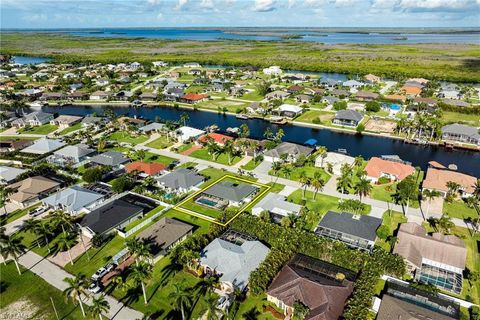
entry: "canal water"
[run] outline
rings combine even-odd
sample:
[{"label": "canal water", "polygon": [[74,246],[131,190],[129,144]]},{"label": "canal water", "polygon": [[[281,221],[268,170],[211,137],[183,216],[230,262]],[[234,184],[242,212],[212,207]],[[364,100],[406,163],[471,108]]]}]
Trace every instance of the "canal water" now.
[{"label": "canal water", "polygon": [[[244,122],[250,127],[251,137],[261,139],[267,127],[271,128],[274,133],[280,128],[284,130],[285,136],[283,140],[301,144],[311,138],[316,139],[319,145],[325,146],[331,151],[339,149],[346,149],[348,153],[353,156],[361,155],[367,159],[373,156],[390,155],[397,155],[404,160],[409,161],[425,170],[428,162],[433,160],[446,165],[455,163],[458,167],[458,171],[480,177],[480,152],[456,150],[450,151],[440,147],[430,146],[422,146],[404,143],[403,141],[389,138],[365,135],[358,135],[325,129],[317,129],[292,125],[277,126],[263,120],[257,119],[242,120],[230,115],[224,115],[213,112],[197,111],[186,109],[159,106],[144,108],[110,107],[116,114],[140,117],[154,121],[179,120],[181,114],[185,112],[190,116],[187,125],[202,129],[210,125],[215,124],[219,126],[220,130],[224,131],[229,127],[238,127]],[[54,113],[85,116],[94,113],[101,115],[107,107],[89,106],[67,106],[65,107],[43,107],[44,111]]]}]

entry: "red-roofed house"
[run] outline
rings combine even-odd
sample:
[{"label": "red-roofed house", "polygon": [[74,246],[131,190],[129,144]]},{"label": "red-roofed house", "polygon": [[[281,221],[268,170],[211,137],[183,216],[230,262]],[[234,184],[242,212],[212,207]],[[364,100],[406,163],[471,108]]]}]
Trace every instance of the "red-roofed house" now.
[{"label": "red-roofed house", "polygon": [[401,163],[386,160],[376,157],[372,157],[368,162],[365,170],[367,173],[367,179],[373,182],[377,182],[380,177],[386,177],[394,181],[400,181],[404,179],[415,172],[415,168],[409,165]]},{"label": "red-roofed house", "polygon": [[233,138],[229,136],[217,133],[209,133],[207,134],[202,136],[197,140],[199,144],[204,144],[208,143],[209,140],[212,140],[217,144],[221,146],[222,146],[228,141],[233,140]]},{"label": "red-roofed house", "polygon": [[210,96],[206,94],[188,93],[187,94],[182,97],[181,96],[181,101],[187,103],[193,104],[207,100],[209,97]]},{"label": "red-roofed house", "polygon": [[138,161],[136,161],[126,165],[125,168],[128,173],[130,173],[134,171],[142,172],[150,176],[152,176],[156,175],[160,173],[166,169],[166,165],[159,163],[149,163]]}]

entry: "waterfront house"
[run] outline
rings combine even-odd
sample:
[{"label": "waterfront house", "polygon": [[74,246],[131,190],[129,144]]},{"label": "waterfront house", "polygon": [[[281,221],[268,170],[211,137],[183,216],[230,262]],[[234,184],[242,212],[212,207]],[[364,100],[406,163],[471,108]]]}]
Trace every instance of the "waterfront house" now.
[{"label": "waterfront house", "polygon": [[411,98],[414,97],[418,96],[422,92],[422,88],[417,86],[407,85],[405,85],[400,88],[400,91],[404,93],[406,96]]},{"label": "waterfront house", "polygon": [[164,131],[165,127],[165,125],[161,123],[154,122],[152,123],[151,123],[139,128],[138,130],[143,133],[148,134],[150,134],[154,132],[160,132]]},{"label": "waterfront house", "polygon": [[473,195],[475,190],[475,184],[478,178],[462,173],[446,169],[439,169],[431,167],[427,169],[427,171],[425,179],[422,184],[423,190],[433,190],[438,191],[444,198],[448,193],[449,189],[447,186],[447,182],[454,182],[460,185],[460,187],[458,191],[463,198],[469,197]]},{"label": "waterfront house", "polygon": [[61,149],[54,152],[51,156],[47,158],[47,161],[53,164],[63,167],[70,165],[74,165],[75,166],[88,159],[89,156],[93,154],[95,150],[90,148],[87,144],[77,144],[75,145],[68,145]]},{"label": "waterfront house", "polygon": [[157,97],[157,94],[150,92],[144,92],[138,96],[141,101],[155,101]]},{"label": "waterfront house", "polygon": [[193,170],[187,169],[177,169],[158,178],[157,179],[158,186],[168,192],[174,192],[179,194],[183,194],[195,190],[199,190],[199,186],[205,181],[205,177],[201,175],[197,174],[197,172]]},{"label": "waterfront house", "polygon": [[183,66],[185,68],[201,68],[201,65],[198,63],[194,62],[190,62],[188,63],[184,63]]},{"label": "waterfront house", "polygon": [[89,99],[92,100],[105,100],[111,95],[107,92],[103,91],[96,91],[92,93],[91,92]]},{"label": "waterfront house", "polygon": [[212,141],[218,145],[220,146],[224,146],[228,141],[234,141],[233,137],[213,132],[214,133],[209,133],[201,136],[196,142],[201,145],[205,145],[209,143],[208,142]]},{"label": "waterfront house", "polygon": [[28,170],[12,167],[4,166],[0,166],[0,184],[8,184],[16,180],[18,176],[19,176],[27,171]]},{"label": "waterfront house", "polygon": [[384,97],[385,99],[390,101],[397,102],[405,103],[407,99],[408,98],[404,95],[393,94],[391,95],[385,95]]},{"label": "waterfront house", "polygon": [[441,130],[442,132],[442,141],[455,142],[467,143],[469,144],[480,145],[480,128],[475,127],[462,124],[448,124],[450,125],[443,126]]},{"label": "waterfront house", "polygon": [[55,100],[63,100],[66,98],[66,94],[62,92],[43,92],[41,97],[40,100],[44,100],[48,101]]},{"label": "waterfront house", "polygon": [[378,182],[381,177],[387,178],[392,181],[401,181],[407,177],[415,173],[415,169],[413,166],[398,162],[391,161],[382,159],[377,157],[372,157],[368,162],[364,170],[366,171],[366,179],[374,183]]},{"label": "waterfront house", "polygon": [[91,116],[86,116],[81,120],[82,127],[90,129],[97,130],[101,128],[106,122],[106,118]]},{"label": "waterfront house", "polygon": [[432,285],[444,290],[458,294],[462,291],[463,275],[467,254],[467,250],[463,241],[458,237],[451,235],[444,235],[438,232],[428,235],[423,227],[415,223],[409,222],[401,225],[397,235],[397,241],[394,248],[393,253],[403,257],[407,265],[407,269],[416,281],[423,283]]},{"label": "waterfront house", "polygon": [[209,100],[209,95],[205,94],[189,93],[188,93],[179,98],[181,101],[185,103],[194,104]]},{"label": "waterfront house", "polygon": [[117,120],[120,125],[122,129],[128,131],[132,125],[135,128],[143,127],[147,122],[146,120],[142,119],[124,116],[119,118]]},{"label": "waterfront house", "polygon": [[304,90],[304,87],[296,85],[293,85],[287,88],[287,92],[291,94],[295,94],[299,93]]},{"label": "waterfront house", "polygon": [[65,129],[75,124],[80,122],[83,118],[79,116],[63,115],[59,115],[58,117],[51,120],[50,124],[58,126],[61,129]]},{"label": "waterfront house", "polygon": [[363,86],[365,84],[361,82],[356,80],[348,80],[342,83],[344,84],[341,84],[345,87],[348,87],[350,90],[355,89],[357,89]]},{"label": "waterfront house", "polygon": [[283,73],[283,72],[279,66],[271,66],[267,68],[265,68],[263,69],[263,73],[267,75],[279,75]]},{"label": "waterfront house", "polygon": [[298,158],[302,156],[307,157],[314,152],[315,149],[301,145],[288,142],[283,142],[274,148],[269,150],[264,153],[264,160],[270,162],[276,162],[281,160],[281,154],[287,154],[286,162],[295,162]]},{"label": "waterfront house", "polygon": [[52,152],[62,147],[67,144],[64,142],[59,140],[43,138],[43,139],[36,140],[33,144],[21,150],[20,152],[24,153],[41,154],[39,155],[44,154]]},{"label": "waterfront house", "polygon": [[466,108],[470,107],[470,103],[460,100],[447,99],[443,99],[442,102],[448,105],[449,105]]},{"label": "waterfront house", "polygon": [[195,203],[212,207],[231,206],[239,207],[245,203],[250,202],[258,191],[258,187],[250,184],[242,183],[235,183],[228,181],[222,181],[217,183],[205,190],[196,198]]},{"label": "waterfront house", "polygon": [[60,187],[60,183],[44,177],[40,176],[34,176],[12,184],[7,187],[15,192],[7,198],[14,204],[22,208],[28,207],[36,202],[40,199],[46,196],[50,193],[56,190]]},{"label": "waterfront house", "polygon": [[287,319],[291,319],[295,311],[294,308],[296,303],[300,303],[308,308],[308,312],[303,319],[308,320],[336,320],[341,318],[346,301],[353,291],[353,285],[355,278],[355,274],[348,270],[320,260],[300,254],[296,254],[281,270],[274,278],[267,291],[267,300],[275,305],[283,311]]},{"label": "waterfront house", "polygon": [[353,110],[340,110],[338,111],[337,111],[333,120],[332,121],[333,124],[337,125],[355,127],[363,120],[363,116],[360,112]]},{"label": "waterfront house", "polygon": [[136,238],[141,239],[149,245],[150,252],[155,262],[166,255],[170,250],[183,241],[192,234],[193,226],[184,222],[170,218],[162,218],[151,226],[138,234]]},{"label": "waterfront house", "polygon": [[140,161],[136,161],[131,163],[130,163],[125,166],[125,169],[127,173],[138,172],[148,176],[153,176],[158,175],[165,171],[167,168],[167,166],[161,163],[148,163]]},{"label": "waterfront house", "polygon": [[378,99],[379,95],[379,94],[372,92],[363,91],[359,91],[355,94],[355,98],[360,101],[372,101]]},{"label": "waterfront house", "polygon": [[252,209],[252,214],[258,216],[265,211],[269,212],[273,220],[278,223],[284,217],[288,216],[292,214],[298,216],[303,206],[297,204],[286,201],[284,196],[276,193],[268,193],[265,197],[260,200]]},{"label": "waterfront house", "polygon": [[349,156],[344,154],[333,152],[328,152],[318,156],[315,161],[315,167],[321,167],[325,169],[330,165],[332,166],[332,170],[333,174],[337,175],[341,175],[341,167],[346,164],[352,166],[355,160],[354,157]]},{"label": "waterfront house", "polygon": [[264,109],[260,103],[261,102],[252,102],[247,108],[246,106],[246,110],[248,113],[259,114],[264,114],[265,112],[265,107]]},{"label": "waterfront house", "polygon": [[195,140],[202,135],[206,133],[204,132],[206,131],[187,126],[183,126],[176,130],[171,132],[174,136],[179,142],[185,143],[191,140]]},{"label": "waterfront house", "polygon": [[328,211],[315,229],[315,234],[319,236],[341,241],[350,247],[370,251],[374,248],[376,237],[376,231],[383,221],[381,219],[366,215],[354,215],[346,212],[340,213]]},{"label": "waterfront house", "polygon": [[29,126],[40,126],[49,123],[54,118],[52,114],[41,111],[35,111],[24,116],[11,122],[12,126],[18,128],[22,128],[28,125]]},{"label": "waterfront house", "polygon": [[200,264],[206,274],[215,274],[219,276],[220,283],[219,286],[220,291],[227,293],[233,293],[236,287],[241,291],[245,290],[248,284],[250,273],[256,269],[267,256],[270,250],[262,243],[249,236],[245,235],[229,230],[220,237],[215,239],[202,250],[200,256]]},{"label": "waterfront house", "polygon": [[75,92],[70,93],[68,94],[68,98],[72,100],[87,100],[89,97],[88,93],[84,92],[75,91]]},{"label": "waterfront house", "polygon": [[94,191],[86,189],[76,185],[57,192],[47,197],[42,200],[43,205],[53,209],[54,210],[61,210],[73,216],[89,212],[93,208],[100,204],[105,196]]},{"label": "waterfront house", "polygon": [[274,114],[285,117],[292,118],[292,119],[296,117],[302,113],[303,112],[303,108],[299,106],[288,104],[282,104],[276,109],[271,112]]},{"label": "waterfront house", "polygon": [[381,80],[381,78],[375,75],[371,74],[368,74],[363,77],[363,78],[366,82],[371,84],[380,82]]}]

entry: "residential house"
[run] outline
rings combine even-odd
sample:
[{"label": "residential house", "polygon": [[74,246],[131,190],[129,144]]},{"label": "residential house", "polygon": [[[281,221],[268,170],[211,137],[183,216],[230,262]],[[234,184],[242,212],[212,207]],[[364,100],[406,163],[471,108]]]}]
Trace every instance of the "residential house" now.
[{"label": "residential house", "polygon": [[304,89],[304,87],[296,85],[293,85],[287,88],[287,92],[291,94],[296,94],[302,92]]},{"label": "residential house", "polygon": [[112,98],[115,100],[122,101],[127,101],[134,96],[132,91],[127,91],[123,90],[118,92],[114,94],[113,94]]},{"label": "residential house", "polygon": [[16,127],[17,128],[21,128],[27,126],[27,125],[32,126],[40,126],[49,123],[52,119],[53,121],[53,114],[42,112],[44,111],[35,111],[24,116],[11,122],[12,126]]},{"label": "residential house", "polygon": [[476,145],[480,145],[480,128],[475,127],[462,124],[452,124],[444,126],[441,130],[442,134],[442,140],[472,144]]},{"label": "residential house", "polygon": [[312,153],[313,153],[314,149],[312,148],[288,142],[283,142],[274,148],[269,150],[264,153],[264,160],[270,162],[276,162],[281,160],[282,154],[286,154],[287,156],[286,161],[291,162],[295,162],[298,158],[302,156],[307,157]]},{"label": "residential house", "polygon": [[50,124],[54,125],[59,126],[60,129],[65,129],[75,124],[80,122],[83,118],[79,116],[63,115],[59,115],[58,117],[50,121]]},{"label": "residential house", "polygon": [[17,205],[22,208],[28,207],[36,202],[40,199],[46,196],[60,187],[60,183],[44,177],[40,176],[34,176],[15,183],[7,187],[15,192],[8,197],[11,202]]},{"label": "residential house", "polygon": [[144,92],[139,95],[139,99],[143,101],[155,101],[157,97],[157,94],[150,92]]},{"label": "residential house", "polygon": [[183,88],[171,87],[169,88],[165,88],[164,91],[163,95],[163,99],[167,101],[177,101],[185,95],[184,90]]},{"label": "residential house", "polygon": [[340,99],[336,97],[332,96],[324,96],[321,100],[322,103],[326,103],[328,105],[326,106],[332,107],[336,102],[340,101]]},{"label": "residential house", "polygon": [[76,185],[57,192],[47,197],[42,200],[42,204],[54,210],[62,210],[73,216],[75,216],[84,213],[88,213],[92,209],[100,204],[104,200],[104,195],[91,190],[86,189]]},{"label": "residential house", "polygon": [[412,102],[414,105],[418,105],[421,104],[426,105],[430,107],[436,107],[437,105],[437,100],[430,98],[419,97],[415,97]]},{"label": "residential house", "polygon": [[355,94],[355,98],[360,101],[372,101],[378,99],[379,95],[379,94],[372,92],[363,91],[359,91]]},{"label": "residential house", "polygon": [[202,71],[199,69],[191,69],[187,71],[187,74],[190,75],[200,75]]},{"label": "residential house", "polygon": [[64,142],[59,140],[43,138],[43,139],[36,140],[33,144],[21,150],[20,152],[24,153],[39,154],[46,154],[54,151],[62,147],[67,144]]},{"label": "residential house", "polygon": [[342,89],[334,89],[330,91],[330,95],[338,97],[343,99],[344,98],[350,96],[350,92],[346,90]]},{"label": "residential house", "polygon": [[220,284],[220,290],[226,293],[233,293],[235,288],[244,291],[248,284],[249,276],[252,271],[254,271],[267,256],[270,250],[262,243],[248,236],[227,230],[227,233],[215,239],[202,250],[200,256],[200,264],[206,274],[215,274],[219,276]]},{"label": "residential house", "polygon": [[183,64],[183,67],[186,68],[201,68],[201,65],[199,63],[193,62],[189,62],[191,63],[187,63]]},{"label": "residential house", "polygon": [[448,105],[451,105],[466,108],[470,107],[470,104],[467,102],[460,100],[447,99],[443,99],[442,102]]},{"label": "residential house", "polygon": [[166,174],[157,179],[158,185],[161,188],[167,190],[165,191],[181,194],[187,193],[194,190],[199,190],[199,186],[205,181],[205,176],[199,175],[196,171],[188,169],[178,169],[174,171]]},{"label": "residential house", "polygon": [[390,101],[397,102],[405,103],[407,98],[405,95],[402,95],[395,94],[391,95],[385,95],[384,97],[385,99]]},{"label": "residential house", "polygon": [[147,122],[147,121],[143,119],[135,118],[125,116],[118,118],[118,120],[117,120],[123,130],[129,130],[129,126],[130,128],[132,126],[136,128],[143,127]]},{"label": "residential house", "polygon": [[279,75],[283,73],[283,72],[279,66],[271,66],[267,68],[265,68],[263,69],[263,73],[267,75]]},{"label": "residential house", "polygon": [[167,254],[170,250],[183,241],[192,234],[193,226],[184,222],[170,218],[162,218],[151,226],[138,234],[136,237],[144,241],[149,244],[150,253],[151,253],[155,262]]},{"label": "residential house", "polygon": [[332,123],[336,125],[347,126],[356,127],[363,120],[363,116],[360,112],[353,110],[341,110],[337,111],[333,120],[332,119]]},{"label": "residential house", "polygon": [[130,203],[120,198],[121,199],[114,199],[106,203],[92,211],[84,217],[80,223],[82,229],[82,233],[88,237],[92,238],[95,235],[101,235],[109,233],[117,229],[121,229],[123,228],[132,222],[142,217],[144,213],[144,208],[140,206]]},{"label": "residential house", "polygon": [[11,152],[19,150],[27,147],[32,145],[34,142],[34,140],[1,140],[0,143],[0,153],[7,152]]},{"label": "residential house", "polygon": [[300,254],[296,254],[281,270],[274,278],[267,291],[267,300],[282,309],[287,319],[291,319],[295,312],[294,308],[296,303],[300,303],[307,307],[309,311],[304,318],[306,320],[336,320],[341,318],[346,301],[353,291],[353,285],[355,278],[355,274],[348,270],[320,260]]},{"label": "residential house", "polygon": [[91,94],[90,95],[89,99],[92,100],[105,100],[111,95],[107,92],[103,91],[96,91]]},{"label": "residential house", "polygon": [[209,95],[205,94],[189,93],[187,93],[180,98],[181,101],[186,103],[193,104],[199,103],[205,101],[209,99]]},{"label": "residential house", "polygon": [[398,280],[388,280],[386,283],[386,289],[382,296],[381,302],[377,314],[376,320],[406,319],[413,320],[424,320],[428,319],[437,320],[456,320],[460,318],[460,305],[452,299],[434,293],[421,290],[410,285],[406,282]]},{"label": "residential house", "polygon": [[82,127],[90,129],[98,130],[99,129],[105,124],[106,120],[105,118],[99,117],[90,116],[86,116],[81,120]]},{"label": "residential house", "polygon": [[75,166],[88,159],[89,156],[93,154],[95,150],[90,148],[87,144],[77,144],[75,145],[69,145],[61,149],[56,151],[46,160],[51,163],[59,166],[64,167],[71,165]]},{"label": "residential house", "polygon": [[296,101],[300,103],[311,103],[313,101],[313,97],[310,95],[302,94],[295,96]]},{"label": "residential house", "polygon": [[331,79],[321,79],[321,82],[320,82],[323,87],[331,90],[332,89],[336,88],[339,84],[339,81],[338,81]]},{"label": "residential house", "polygon": [[148,163],[140,161],[136,161],[126,165],[125,168],[127,173],[137,172],[142,173],[148,176],[154,176],[160,174],[166,170],[167,166],[161,163]]},{"label": "residential house", "polygon": [[445,198],[449,191],[447,184],[448,182],[452,182],[456,183],[460,185],[458,192],[465,198],[472,196],[474,194],[477,178],[466,174],[446,169],[440,169],[429,167],[427,171],[425,179],[422,184],[423,190],[433,190],[438,191]]},{"label": "residential house", "polygon": [[27,170],[13,167],[4,166],[0,166],[0,184],[8,184],[12,182],[17,179],[17,177],[26,172],[27,172]]},{"label": "residential house", "polygon": [[281,104],[277,109],[273,110],[273,113],[282,116],[290,118],[294,118],[301,114],[303,112],[303,108],[299,106],[288,104]]},{"label": "residential house", "polygon": [[207,145],[209,141],[213,141],[214,142],[218,145],[220,146],[224,146],[228,141],[234,141],[233,137],[214,132],[212,133],[208,133],[200,137],[196,142],[201,145]]},{"label": "residential house", "polygon": [[315,234],[319,236],[341,241],[350,247],[368,251],[372,251],[374,247],[376,238],[376,231],[382,222],[382,219],[376,218],[372,216],[364,215],[354,215],[346,212],[340,213],[328,211],[315,229]]},{"label": "residential house", "polygon": [[122,153],[115,151],[107,151],[107,152],[100,154],[99,154],[95,156],[90,159],[90,164],[95,165],[106,166],[111,167],[113,170],[117,170],[123,168],[125,163],[130,161],[129,160],[129,159],[125,157]]},{"label": "residential house", "polygon": [[380,82],[381,80],[381,78],[375,75],[371,74],[368,74],[363,77],[366,82],[371,84]]},{"label": "residential house", "polygon": [[242,183],[235,183],[228,181],[221,181],[211,186],[200,194],[195,200],[196,203],[206,206],[218,208],[219,207],[234,206],[239,207],[245,203],[249,203],[258,191],[258,187],[250,184]]},{"label": "residential house", "polygon": [[365,83],[355,80],[348,80],[342,83],[344,84],[341,84],[345,87],[348,87],[350,90],[355,89],[355,90],[363,86],[364,84]]},{"label": "residential house", "polygon": [[43,92],[41,98],[39,99],[48,101],[55,100],[63,100],[66,98],[66,94],[61,92]]},{"label": "residential house", "polygon": [[315,161],[315,167],[321,167],[327,169],[331,164],[333,174],[337,175],[341,175],[341,167],[346,164],[352,166],[355,161],[354,157],[349,156],[344,154],[333,152],[328,152],[318,156]]},{"label": "residential house", "polygon": [[387,178],[392,181],[401,181],[407,177],[415,173],[415,169],[413,166],[399,162],[392,161],[386,160],[376,157],[372,157],[368,162],[364,170],[365,170],[367,174],[366,178],[370,181],[374,183],[378,182],[381,177]]},{"label": "residential house", "polygon": [[266,112],[265,107],[264,109],[260,103],[261,102],[252,102],[247,108],[246,106],[246,110],[248,113],[259,114],[263,114]]},{"label": "residential house", "polygon": [[153,66],[156,67],[164,67],[168,66],[168,63],[163,61],[156,61],[152,62]]},{"label": "residential house", "polygon": [[206,131],[186,126],[183,126],[176,130],[171,132],[179,142],[185,143],[191,140],[195,140],[206,133],[204,132]]},{"label": "residential house", "polygon": [[75,92],[68,94],[68,98],[72,100],[88,100],[89,96],[88,93],[75,91]]},{"label": "residential house", "polygon": [[407,95],[407,97],[415,97],[419,95],[423,91],[421,87],[409,85],[405,85],[400,88],[400,91]]},{"label": "residential house", "polygon": [[423,227],[415,223],[410,222],[401,224],[397,236],[397,241],[394,248],[393,253],[402,256],[406,262],[408,271],[414,276],[415,281],[432,285],[444,290],[458,294],[462,291],[463,275],[467,254],[467,250],[463,241],[458,237],[451,235],[444,235],[438,232],[434,233],[430,236]]},{"label": "residential house", "polygon": [[298,217],[303,206],[297,204],[286,201],[284,196],[276,193],[268,193],[265,197],[260,200],[252,209],[252,214],[258,216],[265,211],[269,212],[273,220],[278,223],[284,217],[286,217],[292,214]]},{"label": "residential house", "polygon": [[139,128],[138,130],[143,133],[148,134],[150,134],[154,132],[161,132],[165,129],[165,125],[161,123],[160,123],[155,122],[151,123]]},{"label": "residential house", "polygon": [[266,94],[265,97],[266,99],[270,101],[279,99],[282,100],[286,99],[287,98],[291,95],[290,94],[286,92],[277,90]]}]

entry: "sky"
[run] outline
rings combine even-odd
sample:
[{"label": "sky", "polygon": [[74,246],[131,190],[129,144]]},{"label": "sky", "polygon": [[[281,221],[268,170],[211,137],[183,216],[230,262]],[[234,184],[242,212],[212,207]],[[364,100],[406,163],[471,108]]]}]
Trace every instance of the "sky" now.
[{"label": "sky", "polygon": [[0,0],[0,28],[81,28],[104,27],[260,27],[264,26],[291,27],[480,27],[480,0]]}]

